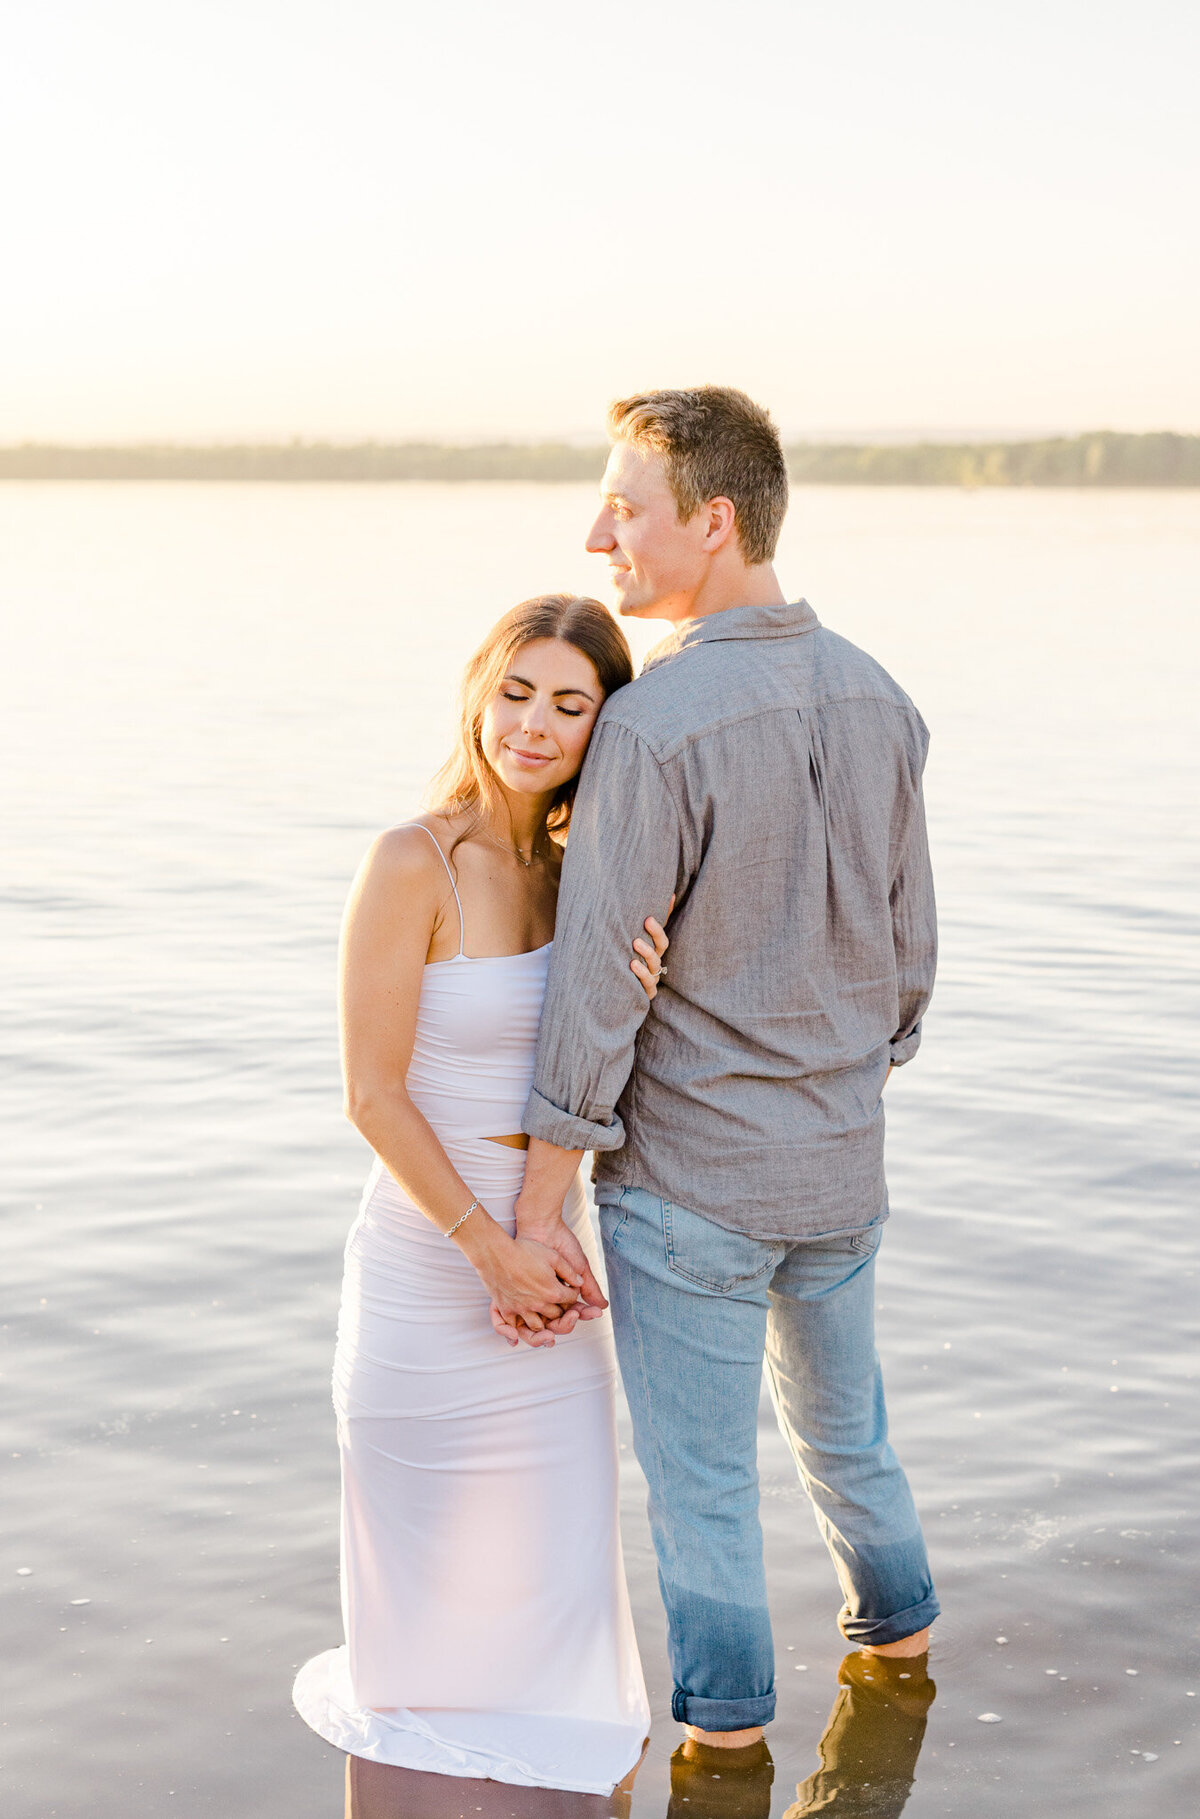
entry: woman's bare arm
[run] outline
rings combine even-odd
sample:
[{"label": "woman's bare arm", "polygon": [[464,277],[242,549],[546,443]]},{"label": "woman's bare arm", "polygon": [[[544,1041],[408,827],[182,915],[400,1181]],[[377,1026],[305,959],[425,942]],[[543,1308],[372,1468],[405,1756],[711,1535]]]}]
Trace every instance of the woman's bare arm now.
[{"label": "woman's bare arm", "polygon": [[[340,1018],[346,1112],[414,1204],[444,1233],[454,1226],[475,1198],[406,1090],[423,972],[432,936],[450,896],[444,867],[430,848],[429,836],[415,828],[396,828],[379,837],[368,854],[352,887],[343,925],[340,964]],[[575,1298],[580,1278],[536,1241],[511,1238],[481,1206],[461,1225],[451,1241],[463,1251],[499,1304],[517,1313],[536,1332]]]},{"label": "woman's bare arm", "polygon": [[352,886],[343,923],[340,954],[339,1004],[345,1111],[412,1200],[441,1230],[449,1229],[473,1198],[428,1124],[409,1098],[405,1084],[412,1053],[423,970],[434,931],[443,914],[442,895],[449,895],[448,880],[427,835],[414,828],[396,828],[380,836],[366,856]]}]

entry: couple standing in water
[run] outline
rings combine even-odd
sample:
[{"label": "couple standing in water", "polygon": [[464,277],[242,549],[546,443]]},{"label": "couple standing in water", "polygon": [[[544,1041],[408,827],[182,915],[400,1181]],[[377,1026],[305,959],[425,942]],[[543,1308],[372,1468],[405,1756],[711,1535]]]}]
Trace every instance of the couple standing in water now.
[{"label": "couple standing in water", "polygon": [[[342,1019],[348,1112],[377,1155],[347,1252],[333,1385],[343,1469],[342,1587],[346,1642],[301,1669],[294,1697],[308,1724],[356,1758],[457,1776],[607,1795],[638,1763],[650,1721],[623,1575],[618,1529],[614,1392],[618,1360],[645,1479],[685,1758],[752,1770],[776,1702],[759,1514],[755,1430],[764,1357],[775,1406],[845,1596],[838,1623],[869,1673],[871,1657],[923,1658],[938,1607],[909,1485],[889,1446],[873,1326],[874,1261],[887,1215],[881,1095],[890,1070],[914,1055],[933,982],[936,923],[920,786],[928,735],[910,700],[875,662],[783,595],[771,564],[788,497],[785,457],[770,417],[738,391],[708,387],[642,394],[612,407],[612,446],[588,549],[607,555],[621,613],[671,625],[636,681],[620,629],[596,601],[548,595],[513,609],[490,633],[466,670],[458,751],[435,781],[432,812],[376,841],[352,889],[343,936]],[[578,1173],[592,1150],[608,1300]],[[923,1675],[914,1658],[884,1673]]]}]

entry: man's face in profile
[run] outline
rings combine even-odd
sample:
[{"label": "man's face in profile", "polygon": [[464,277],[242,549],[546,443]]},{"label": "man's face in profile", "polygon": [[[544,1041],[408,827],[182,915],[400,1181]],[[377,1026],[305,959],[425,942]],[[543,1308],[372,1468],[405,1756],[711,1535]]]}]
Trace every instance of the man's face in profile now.
[{"label": "man's face in profile", "polygon": [[619,440],[612,448],[601,485],[601,507],[586,542],[589,552],[606,554],[621,616],[672,619],[687,618],[694,593],[704,578],[702,553],[704,513],[682,523],[660,456],[642,452]]}]

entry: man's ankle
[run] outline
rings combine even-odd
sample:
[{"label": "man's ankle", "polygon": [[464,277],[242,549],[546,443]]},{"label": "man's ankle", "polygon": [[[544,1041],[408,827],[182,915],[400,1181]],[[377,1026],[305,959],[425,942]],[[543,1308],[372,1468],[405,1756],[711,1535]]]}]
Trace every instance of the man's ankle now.
[{"label": "man's ankle", "polygon": [[912,1635],[891,1643],[872,1645],[863,1645],[863,1652],[882,1657],[908,1658],[926,1654],[929,1647],[930,1629],[928,1626]]},{"label": "man's ankle", "polygon": [[685,1734],[689,1740],[712,1747],[730,1749],[747,1748],[761,1741],[764,1735],[763,1726],[757,1726],[735,1731],[711,1732],[692,1725],[685,1725]]}]

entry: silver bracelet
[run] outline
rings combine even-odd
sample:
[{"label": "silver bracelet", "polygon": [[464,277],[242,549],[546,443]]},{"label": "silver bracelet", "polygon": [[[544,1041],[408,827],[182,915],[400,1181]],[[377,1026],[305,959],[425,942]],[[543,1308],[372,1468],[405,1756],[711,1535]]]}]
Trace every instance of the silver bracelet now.
[{"label": "silver bracelet", "polygon": [[474,1199],[471,1204],[455,1223],[443,1234],[448,1238],[452,1238],[470,1215],[480,1207],[481,1203],[478,1199]]}]

